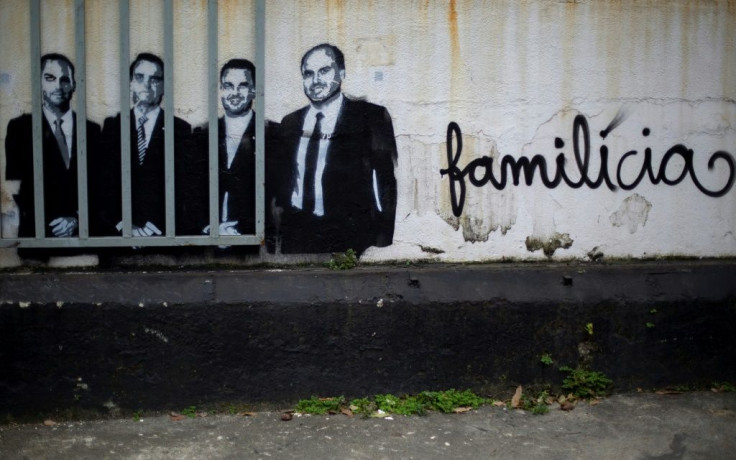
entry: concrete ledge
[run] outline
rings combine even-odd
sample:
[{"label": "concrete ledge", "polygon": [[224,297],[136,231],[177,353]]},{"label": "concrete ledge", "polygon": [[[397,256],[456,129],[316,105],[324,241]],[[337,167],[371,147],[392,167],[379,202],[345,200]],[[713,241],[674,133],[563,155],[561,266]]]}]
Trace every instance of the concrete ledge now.
[{"label": "concrete ledge", "polygon": [[[526,383],[561,383],[562,377],[556,366],[583,363],[612,377],[618,389],[736,380],[736,263],[723,261],[605,265],[506,265],[436,266],[400,268],[370,267],[340,273],[321,269],[245,271],[51,273],[37,274],[7,273],[0,275],[0,415],[11,416],[59,410],[155,409],[241,400],[251,402],[288,400],[317,394],[362,396],[368,394],[468,387],[477,389]],[[538,358],[548,352],[556,363],[546,367]],[[586,332],[587,323],[593,323],[593,335]]]}]

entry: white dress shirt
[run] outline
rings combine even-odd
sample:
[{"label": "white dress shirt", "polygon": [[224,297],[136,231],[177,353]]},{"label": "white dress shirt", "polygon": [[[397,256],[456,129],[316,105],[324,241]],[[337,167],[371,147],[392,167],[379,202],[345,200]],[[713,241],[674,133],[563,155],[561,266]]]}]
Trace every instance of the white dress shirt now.
[{"label": "white dress shirt", "polygon": [[[72,148],[72,144],[74,128],[73,121],[72,110],[70,109],[59,118],[62,120],[61,128],[63,133],[64,134],[70,161],[71,163],[73,149]],[[56,128],[55,122],[56,124],[57,117],[51,110],[44,106],[43,111],[45,117],[51,128],[52,132],[55,132]]]},{"label": "white dress shirt", "polygon": [[[250,110],[246,115],[239,117],[231,117],[225,116],[225,134],[227,157],[227,169],[230,169],[235,156],[244,134],[253,116],[253,110]],[[225,222],[229,221],[228,205],[229,203],[229,191],[224,193],[220,214],[221,222]]]},{"label": "white dress shirt", "polygon": [[319,110],[312,105],[307,112],[304,123],[302,136],[298,147],[297,158],[298,175],[296,189],[292,192],[291,203],[294,208],[302,209],[304,196],[303,189],[307,148],[316,123],[316,113],[322,113],[324,117],[321,123],[321,130],[322,136],[319,142],[318,158],[315,172],[314,187],[314,215],[323,216],[324,212],[322,177],[328,158],[330,140],[333,134],[344,96],[341,93],[338,97]]}]

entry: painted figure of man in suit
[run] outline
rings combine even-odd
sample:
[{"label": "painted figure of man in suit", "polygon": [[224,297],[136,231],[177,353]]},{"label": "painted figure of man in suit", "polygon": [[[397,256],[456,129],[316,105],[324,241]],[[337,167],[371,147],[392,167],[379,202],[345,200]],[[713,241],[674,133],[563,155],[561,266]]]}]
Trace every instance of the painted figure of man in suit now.
[{"label": "painted figure of man in suit", "polygon": [[[77,172],[78,155],[77,150],[77,114],[71,110],[71,100],[76,86],[74,64],[63,54],[51,53],[41,57],[41,81],[43,108],[42,125],[42,146],[45,235],[35,235],[32,115],[26,114],[9,121],[5,145],[6,159],[6,179],[21,181],[19,191],[14,197],[20,213],[18,237],[72,237],[78,235],[78,195]],[[88,158],[93,159],[99,144],[100,126],[87,120],[86,127]]]},{"label": "painted figure of man in suit", "polygon": [[349,99],[340,91],[345,74],[344,54],[334,45],[320,44],[307,51],[300,62],[304,91],[311,104],[284,117],[281,124],[283,148],[279,166],[287,171],[282,176],[277,201],[284,209],[281,224],[281,248],[283,253],[341,252],[351,248],[359,254],[370,246],[387,246],[392,244],[396,205],[396,182],[394,170],[397,159],[397,151],[391,118],[386,108],[363,101]]},{"label": "painted figure of man in suit", "polygon": [[[220,70],[220,94],[225,116],[218,119],[218,152],[220,235],[238,235],[255,233],[255,117],[252,105],[255,94],[255,67],[250,61],[243,59],[230,59]],[[195,135],[201,150],[201,157],[207,158],[209,139],[209,131],[207,127],[195,129]],[[208,195],[206,162],[201,169],[200,195],[204,200]],[[209,233],[209,223],[205,220],[203,233]],[[207,209],[207,203],[200,200],[201,204]]]},{"label": "painted figure of man in suit", "polygon": [[[130,115],[132,235],[137,237],[160,236],[166,232],[165,223],[166,218],[165,201],[164,111],[160,106],[164,93],[164,63],[157,55],[141,52],[130,65],[130,88],[133,104]],[[191,126],[183,120],[174,116],[175,198],[176,234],[197,234],[198,219],[188,213],[188,188],[195,167],[192,157]],[[120,141],[121,137],[121,123],[119,114],[104,121],[103,136],[106,151],[113,152],[107,163],[109,202],[107,221],[118,233],[122,230]]]},{"label": "painted figure of man in suit", "polygon": [[[256,92],[255,88],[256,72],[254,64],[247,59],[231,59],[222,66],[220,73],[220,96],[225,115],[218,120],[218,136],[219,206],[220,220],[219,231],[220,235],[246,235],[255,233],[256,211],[255,171],[256,167],[255,116],[253,103]],[[266,152],[266,172],[274,170],[269,159],[278,143],[278,125],[267,120],[264,128]],[[209,132],[208,125],[194,129],[194,136],[200,151],[198,158],[208,158]],[[199,180],[200,197],[198,206],[208,209],[207,167],[206,162],[199,167],[201,174]],[[268,246],[272,249],[273,245],[272,212],[273,206],[269,203],[265,218]],[[203,233],[209,233],[209,213],[198,213],[205,216]],[[273,195],[270,184],[271,180],[266,179],[267,196]]]}]

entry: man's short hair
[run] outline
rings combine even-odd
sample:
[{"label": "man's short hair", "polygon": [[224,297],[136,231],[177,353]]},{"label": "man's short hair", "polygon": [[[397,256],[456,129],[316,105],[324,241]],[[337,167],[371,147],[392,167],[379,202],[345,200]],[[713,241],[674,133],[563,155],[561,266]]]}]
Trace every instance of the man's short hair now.
[{"label": "man's short hair", "polygon": [[254,86],[256,81],[256,72],[254,64],[250,61],[246,59],[231,59],[224,64],[220,72],[220,83],[228,70],[236,69],[240,69],[249,71],[251,75]]},{"label": "man's short hair", "polygon": [[148,61],[158,65],[160,67],[163,77],[164,68],[164,64],[162,59],[156,55],[148,52],[139,53],[131,64],[130,67],[130,74],[129,76],[132,81],[134,70],[141,61]]},{"label": "man's short hair", "polygon": [[339,70],[345,70],[345,65],[344,56],[340,49],[337,46],[326,43],[322,43],[313,47],[306,52],[301,59],[301,63],[300,70],[304,67],[307,57],[311,54],[319,50],[323,50],[333,59],[337,66]]},{"label": "man's short hair", "polygon": [[59,61],[63,62],[67,64],[71,70],[72,74],[72,82],[75,82],[75,68],[72,62],[65,55],[58,53],[48,53],[41,56],[41,71],[45,67],[46,63],[50,61]]}]

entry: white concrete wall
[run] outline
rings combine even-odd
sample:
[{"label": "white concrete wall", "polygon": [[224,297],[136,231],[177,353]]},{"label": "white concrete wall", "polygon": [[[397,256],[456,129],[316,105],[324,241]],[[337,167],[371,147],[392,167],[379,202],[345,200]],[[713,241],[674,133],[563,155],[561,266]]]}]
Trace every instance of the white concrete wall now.
[{"label": "white concrete wall", "polygon": [[[708,161],[716,150],[736,155],[736,1],[635,0],[629,1],[584,0],[366,1],[268,0],[265,84],[266,118],[276,120],[306,104],[299,71],[301,54],[316,43],[332,42],[345,52],[347,72],[344,92],[387,107],[392,117],[399,151],[396,229],[392,246],[366,250],[363,260],[421,259],[464,261],[547,258],[534,242],[557,241],[570,247],[555,249],[553,259],[586,259],[592,251],[611,257],[698,256],[736,256],[736,188],[715,199],[697,190],[689,176],[677,185],[653,184],[646,178],[632,190],[542,185],[537,172],[533,185],[508,185],[502,190],[468,185],[463,215],[452,216],[449,179],[438,172],[447,167],[446,138],[448,123],[455,122],[462,128],[464,146],[460,167],[481,156],[493,156],[495,169],[500,158],[542,155],[554,175],[556,155],[564,151],[570,177],[579,178],[572,150],[574,116],[584,114],[591,129],[591,178],[598,177],[601,145],[607,145],[609,174],[615,182],[617,165],[626,151],[640,152],[626,162],[623,175],[628,183],[638,174],[646,147],[651,148],[655,171],[669,148],[681,143],[694,152],[694,170],[705,187],[720,190],[728,179],[727,161],[719,160],[709,172]],[[175,103],[177,115],[196,125],[206,121],[206,0],[175,1]],[[119,111],[117,3],[105,0],[87,0],[88,117],[98,122]],[[28,11],[26,0],[0,1],[0,141],[4,140],[7,120],[30,110]],[[220,1],[220,63],[237,55],[255,60],[255,1]],[[42,0],[42,52],[57,51],[74,57],[72,0]],[[131,52],[163,52],[163,1],[131,1]],[[3,181],[3,214],[12,218],[12,184]],[[599,135],[620,111],[626,116],[604,141]],[[669,162],[667,177],[678,177],[684,163],[678,155]],[[565,141],[562,149],[555,148],[556,136]]]}]

